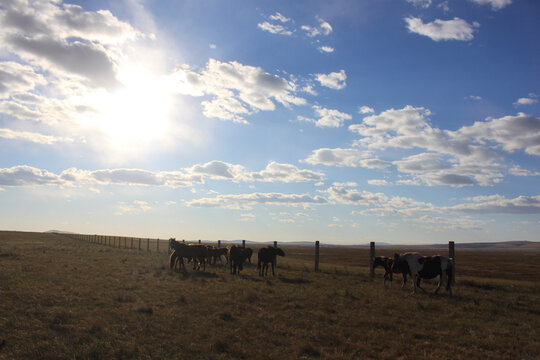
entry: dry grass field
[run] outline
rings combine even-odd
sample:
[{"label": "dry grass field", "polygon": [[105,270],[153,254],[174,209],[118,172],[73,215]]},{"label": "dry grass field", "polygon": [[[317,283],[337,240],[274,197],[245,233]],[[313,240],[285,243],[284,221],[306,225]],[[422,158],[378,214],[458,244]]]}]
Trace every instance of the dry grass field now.
[{"label": "dry grass field", "polygon": [[[288,256],[279,259],[275,277],[259,278],[253,265],[246,267],[240,276],[230,275],[224,266],[208,267],[206,272],[175,272],[168,269],[168,254],[107,247],[74,239],[68,235],[37,233],[0,232],[0,341],[5,339],[5,346],[0,349],[0,359],[384,359],[538,359],[540,352],[540,252],[492,252],[456,250],[456,282],[452,299],[445,292],[410,295],[410,287],[400,290],[399,279],[391,289],[382,285],[382,270],[377,270],[375,279],[369,278],[368,249],[321,248],[321,272],[313,272],[313,248],[283,247]],[[379,255],[392,255],[392,249],[383,249]],[[435,288],[433,283],[425,285],[429,292]]]}]

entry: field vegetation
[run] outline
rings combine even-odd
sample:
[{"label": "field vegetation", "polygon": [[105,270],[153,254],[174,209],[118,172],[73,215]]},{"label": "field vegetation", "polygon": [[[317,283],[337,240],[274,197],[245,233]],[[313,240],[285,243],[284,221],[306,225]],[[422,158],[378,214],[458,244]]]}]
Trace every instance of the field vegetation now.
[{"label": "field vegetation", "polygon": [[[510,252],[456,251],[456,282],[452,299],[443,289],[438,295],[431,294],[436,283],[426,284],[427,293],[410,294],[411,288],[401,289],[398,278],[391,289],[382,285],[382,270],[378,269],[374,280],[369,276],[368,261],[369,249],[321,248],[321,272],[314,273],[313,249],[304,247],[282,247],[288,256],[279,259],[275,277],[259,278],[254,265],[245,267],[240,276],[231,276],[225,266],[207,266],[206,272],[176,272],[168,269],[168,254],[108,247],[79,240],[69,235],[41,233],[0,232],[0,341],[5,339],[5,346],[0,349],[0,359],[311,359],[537,359],[540,352],[540,252]],[[392,255],[393,249],[383,249],[376,255]]]}]

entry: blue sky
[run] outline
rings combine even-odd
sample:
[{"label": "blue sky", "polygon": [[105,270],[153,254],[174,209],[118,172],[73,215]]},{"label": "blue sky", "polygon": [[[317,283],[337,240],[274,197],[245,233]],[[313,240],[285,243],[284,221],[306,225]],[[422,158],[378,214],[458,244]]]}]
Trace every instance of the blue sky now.
[{"label": "blue sky", "polygon": [[357,244],[372,241],[415,243],[536,240],[540,225],[540,22],[540,2],[511,0],[273,1],[98,1],[79,2],[11,0],[0,4],[0,229],[38,231],[54,229],[77,232],[182,239],[247,239],[257,241],[321,241],[325,243]]}]

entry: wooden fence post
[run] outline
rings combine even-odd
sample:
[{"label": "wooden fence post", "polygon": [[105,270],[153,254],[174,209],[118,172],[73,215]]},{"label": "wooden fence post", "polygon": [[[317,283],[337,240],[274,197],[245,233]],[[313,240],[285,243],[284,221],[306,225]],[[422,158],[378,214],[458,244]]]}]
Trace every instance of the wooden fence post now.
[{"label": "wooden fence post", "polygon": [[131,237],[131,247],[129,248],[133,249],[134,241],[133,237]]},{"label": "wooden fence post", "polygon": [[[274,263],[274,267],[277,267],[277,256],[274,256],[274,260],[273,261]],[[274,248],[277,248],[277,241],[274,241]]]},{"label": "wooden fence post", "polygon": [[455,245],[454,241],[449,241],[449,258],[453,259],[454,261],[453,260],[454,265],[452,269],[452,286],[455,282]]},{"label": "wooden fence post", "polygon": [[198,242],[199,246],[201,244],[201,240],[199,238]]},{"label": "wooden fence post", "polygon": [[150,250],[149,245],[149,238],[147,238],[147,252],[151,251]]},{"label": "wooden fence post", "polygon": [[242,240],[242,248],[245,249],[246,243],[246,241],[244,240]]},{"label": "wooden fence post", "polygon": [[316,241],[315,244],[315,272],[318,272],[319,270],[319,248],[320,244],[319,241]]},{"label": "wooden fence post", "polygon": [[159,252],[159,241],[160,243],[159,237],[156,242],[157,244],[157,252]]},{"label": "wooden fence post", "polygon": [[138,249],[140,252],[141,248],[141,238],[138,238]]},{"label": "wooden fence post", "polygon": [[218,240],[217,245],[218,248],[220,248],[221,244],[221,242],[222,241]]},{"label": "wooden fence post", "polygon": [[374,266],[375,250],[375,242],[370,242],[370,275],[373,279],[374,275],[374,269],[373,264]]}]

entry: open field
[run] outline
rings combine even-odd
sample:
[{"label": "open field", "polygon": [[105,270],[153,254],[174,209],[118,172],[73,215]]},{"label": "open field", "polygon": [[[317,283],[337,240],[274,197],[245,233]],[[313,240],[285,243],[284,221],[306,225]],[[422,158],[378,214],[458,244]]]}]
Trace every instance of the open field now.
[{"label": "open field", "polygon": [[[536,359],[540,353],[540,252],[512,252],[456,251],[456,281],[453,299],[443,291],[438,295],[419,293],[411,297],[409,286],[402,291],[397,280],[391,289],[383,286],[380,269],[371,280],[367,266],[370,249],[321,248],[321,273],[313,272],[313,249],[308,247],[284,247],[287,257],[278,259],[277,277],[260,279],[252,266],[248,266],[239,277],[230,275],[224,266],[208,267],[206,272],[176,272],[168,270],[168,254],[107,247],[73,239],[68,235],[33,233],[0,232],[0,340],[5,339],[7,344],[0,350],[0,359],[187,359],[279,359],[313,358],[336,359],[476,359]],[[377,250],[377,255],[392,255],[392,249],[385,248]],[[425,289],[432,290],[435,284],[428,284]]]}]

